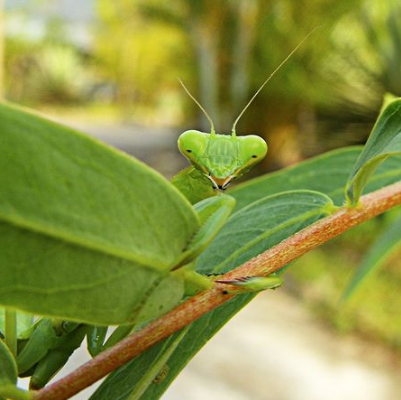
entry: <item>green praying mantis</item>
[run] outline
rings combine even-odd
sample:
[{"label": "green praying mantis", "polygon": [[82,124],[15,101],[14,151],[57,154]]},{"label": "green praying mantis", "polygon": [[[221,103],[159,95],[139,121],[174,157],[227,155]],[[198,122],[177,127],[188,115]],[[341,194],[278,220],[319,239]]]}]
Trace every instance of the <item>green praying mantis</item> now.
[{"label": "green praying mantis", "polygon": [[[266,156],[268,148],[266,143],[260,136],[250,135],[241,137],[236,135],[236,125],[255,98],[267,83],[308,37],[313,31],[304,38],[263,83],[246,105],[235,120],[229,135],[217,134],[212,120],[202,105],[198,102],[181,81],[183,88],[199,107],[210,123],[210,133],[191,130],[182,133],[178,140],[178,149],[189,161],[191,165],[172,178],[172,182],[191,202],[200,222],[200,227],[168,275],[184,282],[183,299],[213,286],[213,279],[199,274],[195,270],[197,258],[215,237],[228,219],[235,206],[235,199],[223,193],[230,183],[246,173]],[[30,328],[18,337],[17,365],[21,377],[31,377],[30,388],[37,389],[43,387],[66,362],[74,350],[79,347],[86,335],[89,353],[94,356],[121,340],[138,327],[163,314],[160,310],[163,299],[156,289],[143,300],[143,308],[129,324],[118,326],[107,339],[108,327],[91,325],[49,318],[41,318]],[[273,274],[267,277],[243,277],[233,280],[218,280],[214,281],[236,288],[235,292],[257,292],[262,290],[278,288],[282,283],[282,278]],[[231,293],[229,288],[222,293]]]}]

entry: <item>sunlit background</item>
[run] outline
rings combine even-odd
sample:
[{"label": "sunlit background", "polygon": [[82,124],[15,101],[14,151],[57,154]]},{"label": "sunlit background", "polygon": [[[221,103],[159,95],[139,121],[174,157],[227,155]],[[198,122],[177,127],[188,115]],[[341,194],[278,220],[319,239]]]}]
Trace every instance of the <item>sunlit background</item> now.
[{"label": "sunlit background", "polygon": [[[229,133],[235,118],[266,78],[310,31],[320,26],[259,94],[237,126],[238,134],[258,133],[269,143],[269,155],[254,175],[269,172],[336,148],[364,143],[377,116],[385,93],[401,96],[401,4],[399,0],[169,0],[0,0],[0,96],[7,100],[39,111],[49,117],[98,137],[140,158],[169,178],[187,164],[175,148],[178,135],[187,128],[209,131],[209,124],[178,83],[180,77],[212,117],[219,133]],[[279,295],[269,293],[242,319],[250,325],[237,329],[244,341],[230,343],[227,337],[235,338],[235,328],[223,331],[225,336],[215,349],[227,354],[213,373],[214,378],[223,368],[224,374],[219,379],[228,383],[223,389],[210,383],[211,376],[199,372],[200,387],[210,384],[215,394],[206,393],[199,397],[191,397],[187,386],[185,399],[264,399],[300,400],[331,399],[327,392],[342,387],[334,398],[374,400],[401,399],[399,383],[401,344],[401,273],[400,252],[395,251],[390,261],[366,282],[349,303],[339,306],[339,299],[349,279],[378,233],[400,213],[393,211],[358,228],[297,261],[286,276],[286,286]],[[259,335],[273,335],[266,341],[275,343],[272,359],[261,350],[252,354],[255,371],[244,361],[251,348],[264,348],[253,335],[261,328],[255,320],[264,327]],[[255,377],[260,363],[264,376],[273,375],[276,384],[271,393]],[[238,358],[237,374],[243,371],[245,383],[236,388],[240,378],[230,374],[231,358]],[[318,383],[311,393],[305,373],[309,369]],[[198,370],[211,368],[211,355],[200,359]],[[340,373],[333,366],[344,347],[343,368]],[[318,375],[317,371],[332,369],[332,374]],[[181,384],[196,385],[192,376]],[[286,390],[292,381],[296,385],[292,394]],[[315,364],[315,356],[323,362]]]}]

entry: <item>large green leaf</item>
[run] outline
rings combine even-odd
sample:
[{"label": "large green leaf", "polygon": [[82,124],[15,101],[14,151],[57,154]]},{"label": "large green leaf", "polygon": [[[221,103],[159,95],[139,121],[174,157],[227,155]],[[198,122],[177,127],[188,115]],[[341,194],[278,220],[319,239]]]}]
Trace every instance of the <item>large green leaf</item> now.
[{"label": "large green leaf", "polygon": [[399,218],[385,229],[380,235],[373,245],[369,248],[350,283],[344,292],[342,298],[344,301],[350,298],[354,293],[367,279],[370,276],[379,268],[397,251],[398,251],[401,245],[401,218]]},{"label": "large green leaf", "polygon": [[[333,211],[334,207],[332,201],[326,196],[317,192],[309,191],[293,191],[270,196],[260,200],[243,209],[232,216],[213,242],[202,255],[198,262],[198,270],[203,273],[213,273],[231,270],[245,261],[269,248]],[[193,324],[167,363],[169,372],[161,383],[152,383],[140,399],[145,400],[157,400],[174,378],[190,359],[222,325],[252,299],[254,295],[241,295],[223,306],[207,314]],[[174,338],[168,338],[156,347],[143,354],[121,369],[112,374],[90,399],[95,400],[104,399],[113,392],[113,399],[126,400],[146,369],[146,365],[151,365],[156,357],[161,357],[168,347],[170,343],[174,343]]]},{"label": "large green leaf", "polygon": [[[84,135],[8,105],[0,105],[0,241],[2,245],[0,251],[0,303],[36,313],[93,323],[118,324],[134,320],[148,296],[153,293],[157,297],[157,287],[165,282],[166,276],[199,226],[198,219],[191,206],[177,190],[162,177],[142,163]],[[182,293],[182,285],[175,281],[177,290],[172,290],[171,298],[153,299],[152,304],[160,300],[167,310],[174,305]]]},{"label": "large green leaf", "polygon": [[329,215],[335,208],[330,198],[323,194],[313,191],[304,191],[300,190],[280,193],[275,195],[268,196],[253,203],[234,214],[229,220],[209,247],[198,259],[197,270],[204,274],[226,273],[268,249],[324,216]]},{"label": "large green leaf", "polygon": [[347,201],[350,206],[355,206],[358,202],[367,182],[370,177],[380,164],[390,156],[399,155],[401,152],[401,99],[397,99],[387,104],[375,124],[368,140],[349,177],[346,187],[346,191]]},{"label": "large green leaf", "polygon": [[[340,206],[345,202],[344,189],[351,170],[355,164],[362,151],[362,147],[352,147],[329,152],[296,165],[273,173],[267,174],[238,185],[231,189],[228,193],[237,199],[237,210],[238,210],[255,201],[269,195],[289,190],[302,189],[316,190],[329,196],[336,205]],[[366,192],[370,192],[395,182],[401,179],[401,156],[397,156],[388,159],[380,166],[374,175],[370,180],[366,188]]]}]

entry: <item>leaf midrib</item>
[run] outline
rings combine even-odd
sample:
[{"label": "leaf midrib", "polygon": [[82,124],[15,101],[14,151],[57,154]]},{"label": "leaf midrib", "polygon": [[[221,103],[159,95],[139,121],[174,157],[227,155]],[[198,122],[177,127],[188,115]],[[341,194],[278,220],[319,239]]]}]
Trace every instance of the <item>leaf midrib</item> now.
[{"label": "leaf midrib", "polygon": [[16,215],[2,215],[0,212],[0,222],[3,222],[7,224],[32,233],[39,234],[43,236],[62,241],[70,245],[76,246],[102,254],[133,262],[158,271],[163,270],[167,268],[167,264],[158,258],[149,256],[149,255],[125,251],[120,247],[102,242],[97,242],[86,237],[75,235],[65,231],[53,228],[44,224],[40,224],[35,221],[28,220]]}]

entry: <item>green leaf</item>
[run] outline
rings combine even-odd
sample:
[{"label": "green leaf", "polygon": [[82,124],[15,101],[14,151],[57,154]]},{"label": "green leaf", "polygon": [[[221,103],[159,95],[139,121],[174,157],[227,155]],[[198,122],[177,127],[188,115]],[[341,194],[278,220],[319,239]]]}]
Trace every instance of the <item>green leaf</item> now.
[{"label": "green leaf", "polygon": [[281,193],[266,197],[255,202],[237,212],[231,217],[212,243],[198,259],[197,271],[203,274],[218,274],[227,272],[233,269],[270,248],[321,218],[328,215],[334,211],[335,207],[330,198],[318,192],[312,191],[304,191],[298,190]]},{"label": "green leaf", "polygon": [[0,400],[6,399],[27,400],[32,397],[30,393],[24,390],[20,389],[16,386],[18,377],[17,366],[14,358],[12,354],[4,342],[0,338]]},{"label": "green leaf", "polygon": [[15,360],[12,354],[8,348],[2,340],[0,340],[0,394],[1,392],[1,388],[5,386],[12,385],[16,385],[18,376],[17,367]]},{"label": "green leaf", "polygon": [[381,163],[389,157],[401,154],[401,99],[397,99],[387,104],[379,116],[375,124],[368,140],[362,152],[350,174],[347,182],[346,189],[347,202],[349,206],[356,206],[362,194],[368,180],[373,173]]},{"label": "green leaf", "polygon": [[[30,312],[97,324],[117,324],[134,321],[147,297],[156,292],[159,283],[163,281],[198,228],[198,218],[191,206],[171,184],[150,168],[125,154],[74,131],[8,105],[0,105],[0,241],[2,245],[0,253],[0,305],[11,306]],[[159,299],[168,308],[176,304],[179,293],[173,293],[171,298]]]},{"label": "green leaf", "polygon": [[401,218],[399,218],[385,229],[380,235],[373,245],[369,248],[350,283],[344,292],[342,299],[344,301],[348,300],[363,283],[379,268],[384,265],[391,256],[397,251],[398,251],[401,245]]},{"label": "green leaf", "polygon": [[[309,191],[292,191],[267,197],[252,204],[233,215],[217,236],[215,240],[198,259],[197,271],[204,273],[218,273],[230,270],[285,239],[324,216],[330,214],[334,208],[332,201],[326,196],[317,192]],[[191,325],[188,332],[167,363],[169,371],[162,383],[152,383],[140,399],[145,400],[157,400],[174,378],[192,357],[220,328],[229,319],[254,297],[254,294],[238,296],[227,304],[209,313]],[[96,400],[105,399],[111,392],[116,400],[128,399],[129,394],[149,365],[153,363],[156,355],[160,356],[174,339],[168,338],[110,376],[91,399]]]},{"label": "green leaf", "polygon": [[[159,385],[163,379],[157,377],[160,372],[164,370],[166,375],[162,378],[165,379],[170,373],[170,369],[168,361],[172,354],[181,343],[187,332],[188,328],[184,329],[171,336],[166,340],[154,346],[147,352],[140,355],[133,361],[123,366],[115,373],[106,378],[101,387],[89,398],[93,400],[124,399],[135,400],[140,399],[143,393],[154,384]],[[135,362],[135,367],[130,366]],[[114,389],[117,385],[118,392]],[[151,363],[149,365],[149,359],[151,359]]]},{"label": "green leaf", "polygon": [[[247,294],[238,296],[221,307],[210,312],[199,319],[191,325],[188,332],[181,341],[167,362],[168,372],[164,379],[160,382],[152,382],[139,400],[157,400],[161,396],[191,359],[226,322],[230,319],[256,295],[252,294]],[[176,333],[154,346],[144,353],[134,359],[108,376],[102,384],[90,398],[90,400],[107,400],[112,398],[116,400],[128,400],[130,394],[145,373],[153,364],[158,359],[174,344],[179,333]]]},{"label": "green leaf", "polygon": [[[363,147],[353,147],[332,151],[308,160],[294,166],[283,169],[277,172],[267,174],[255,179],[250,180],[235,187],[228,191],[230,195],[236,198],[237,202],[236,211],[255,201],[269,195],[289,190],[304,189],[315,190],[329,196],[336,205],[340,206],[345,202],[344,190],[349,174],[361,153]],[[366,188],[367,193],[378,189],[384,186],[389,185],[401,179],[401,156],[396,156],[386,160],[379,168],[369,182]]]}]

